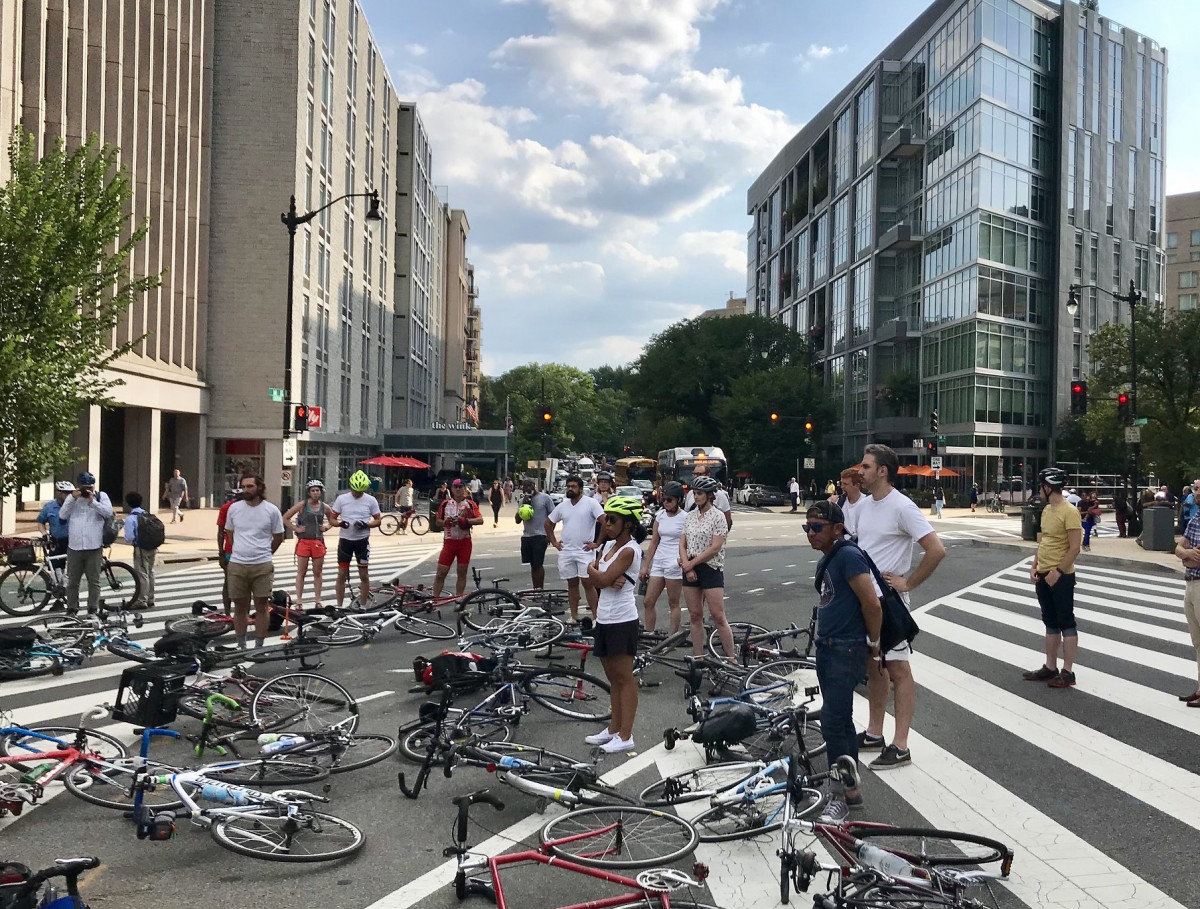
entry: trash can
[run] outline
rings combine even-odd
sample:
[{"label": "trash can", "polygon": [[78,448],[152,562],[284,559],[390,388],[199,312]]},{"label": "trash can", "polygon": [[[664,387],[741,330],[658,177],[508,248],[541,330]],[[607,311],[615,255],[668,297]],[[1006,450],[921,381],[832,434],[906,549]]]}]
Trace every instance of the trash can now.
[{"label": "trash can", "polygon": [[1161,506],[1148,506],[1143,509],[1143,517],[1144,525],[1141,536],[1142,548],[1148,551],[1170,552],[1174,550],[1175,543],[1174,534],[1174,509],[1168,505]]},{"label": "trash can", "polygon": [[1023,541],[1036,541],[1040,531],[1041,513],[1044,504],[1040,503],[1028,503],[1022,506],[1022,514],[1021,536]]}]

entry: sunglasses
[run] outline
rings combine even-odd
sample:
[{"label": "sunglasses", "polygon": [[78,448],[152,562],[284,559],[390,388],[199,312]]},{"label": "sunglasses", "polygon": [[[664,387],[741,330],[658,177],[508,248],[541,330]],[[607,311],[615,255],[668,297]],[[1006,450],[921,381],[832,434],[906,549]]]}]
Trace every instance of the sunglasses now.
[{"label": "sunglasses", "polygon": [[621,523],[622,518],[614,515],[605,515],[605,522],[609,524],[614,524]]},{"label": "sunglasses", "polygon": [[823,532],[826,527],[831,525],[827,522],[811,522],[803,525],[802,528],[806,533],[812,533],[817,534]]}]

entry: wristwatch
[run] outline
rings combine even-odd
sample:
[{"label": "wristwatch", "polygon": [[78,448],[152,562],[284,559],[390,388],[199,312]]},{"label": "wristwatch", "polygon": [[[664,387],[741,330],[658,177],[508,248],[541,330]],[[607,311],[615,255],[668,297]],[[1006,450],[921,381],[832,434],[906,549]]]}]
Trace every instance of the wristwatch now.
[{"label": "wristwatch", "polygon": [[869,640],[867,641],[869,648],[877,648],[880,646],[880,642],[878,639],[873,641]]}]

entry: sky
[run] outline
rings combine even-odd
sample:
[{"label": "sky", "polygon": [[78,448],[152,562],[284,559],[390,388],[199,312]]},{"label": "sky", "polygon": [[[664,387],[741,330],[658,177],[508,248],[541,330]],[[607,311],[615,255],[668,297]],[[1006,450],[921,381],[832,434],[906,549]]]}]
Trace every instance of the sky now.
[{"label": "sky", "polygon": [[[653,334],[746,293],[746,189],[785,143],[929,4],[924,0],[493,0],[359,0],[402,100],[415,101],[432,143],[434,179],[443,201],[466,211],[471,226],[467,256],[473,261],[483,322],[483,372],[492,377],[527,362],[558,362],[586,369],[635,360]],[[1166,193],[1200,190],[1200,118],[1187,115],[1188,86],[1200,84],[1200,56],[1169,56],[1166,131]],[[1169,47],[1175,32],[1195,34],[1200,15],[1198,0],[1101,0],[1100,13]]]}]

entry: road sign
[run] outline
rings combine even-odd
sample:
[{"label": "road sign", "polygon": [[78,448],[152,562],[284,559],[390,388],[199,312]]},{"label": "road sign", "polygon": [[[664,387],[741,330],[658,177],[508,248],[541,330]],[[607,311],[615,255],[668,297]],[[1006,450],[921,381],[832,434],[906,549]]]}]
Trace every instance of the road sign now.
[{"label": "road sign", "polygon": [[931,456],[930,461],[930,466],[933,470],[937,471],[942,469],[942,458],[939,456]]},{"label": "road sign", "polygon": [[925,442],[923,438],[918,438],[913,440],[912,447],[915,449],[923,449],[925,446]]},{"label": "road sign", "polygon": [[936,440],[940,443],[946,443],[947,439],[948,438],[944,435],[938,435]]},{"label": "road sign", "polygon": [[286,390],[281,388],[269,388],[269,396],[274,403],[284,403],[286,396]]},{"label": "road sign", "polygon": [[290,485],[292,481],[292,471],[286,469],[281,472],[281,482],[286,485]]},{"label": "road sign", "polygon": [[804,469],[815,469],[815,458],[804,458]]},{"label": "road sign", "polygon": [[297,442],[295,438],[289,437],[283,440],[282,466],[287,467],[297,467]]},{"label": "road sign", "polygon": [[1128,443],[1141,443],[1141,426],[1134,426],[1125,428],[1125,441]]},{"label": "road sign", "polygon": [[1134,425],[1138,427],[1142,427],[1148,425],[1148,418],[1141,417],[1134,420]]},{"label": "road sign", "polygon": [[322,428],[322,408],[318,406],[310,406],[308,409],[308,425],[309,429],[317,429]]}]

